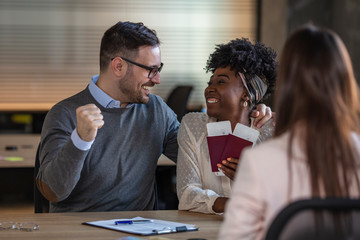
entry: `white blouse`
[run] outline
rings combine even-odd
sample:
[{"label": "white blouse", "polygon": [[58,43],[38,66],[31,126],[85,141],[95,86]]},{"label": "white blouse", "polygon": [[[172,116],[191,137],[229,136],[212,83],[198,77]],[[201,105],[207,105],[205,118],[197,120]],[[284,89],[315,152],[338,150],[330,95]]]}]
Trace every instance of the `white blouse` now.
[{"label": "white blouse", "polygon": [[[179,200],[179,210],[187,210],[205,213],[215,213],[212,208],[215,201],[218,197],[230,197],[231,192],[232,182],[227,176],[217,176],[212,172],[211,167],[208,147],[207,142],[207,132],[206,123],[215,122],[216,118],[210,118],[206,113],[189,113],[183,117],[180,126],[178,136],[179,151],[177,161],[177,192]],[[257,143],[266,140],[272,136],[273,130],[272,121],[268,121],[261,129],[254,128],[260,131],[260,135]]]}]

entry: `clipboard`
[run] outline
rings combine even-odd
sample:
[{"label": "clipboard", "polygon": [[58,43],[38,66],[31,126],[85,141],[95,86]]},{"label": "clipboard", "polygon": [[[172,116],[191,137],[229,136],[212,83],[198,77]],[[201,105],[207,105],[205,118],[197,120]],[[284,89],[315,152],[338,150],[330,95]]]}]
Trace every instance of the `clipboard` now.
[{"label": "clipboard", "polygon": [[[154,219],[145,218],[139,217],[128,219],[117,219],[105,220],[86,222],[82,223],[82,224],[104,228],[128,233],[146,236],[151,235],[156,235],[173,233],[182,232],[192,231],[196,231],[200,228],[196,228],[195,225],[181,223]],[[135,222],[132,224],[115,224],[115,222],[131,222],[131,221]]]}]

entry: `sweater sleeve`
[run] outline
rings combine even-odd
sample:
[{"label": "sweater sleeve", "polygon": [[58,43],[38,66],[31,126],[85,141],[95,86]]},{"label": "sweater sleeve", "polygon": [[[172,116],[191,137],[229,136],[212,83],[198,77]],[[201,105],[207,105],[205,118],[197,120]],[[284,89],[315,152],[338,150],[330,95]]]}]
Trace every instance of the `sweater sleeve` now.
[{"label": "sweater sleeve", "polygon": [[[45,197],[54,202],[61,201],[68,197],[76,185],[79,179],[85,159],[87,155],[88,151],[82,151],[75,147],[71,140],[71,133],[76,127],[75,112],[72,112],[64,106],[60,104],[57,104],[51,109],[47,115],[43,125],[40,149],[40,166],[37,178],[39,189],[44,195]],[[45,188],[47,191],[43,192]]]},{"label": "sweater sleeve", "polygon": [[[203,188],[200,166],[201,162],[205,160],[201,158],[199,151],[201,139],[198,142],[193,134],[197,130],[192,128],[199,127],[199,121],[192,118],[196,114],[187,114],[182,120],[179,130],[178,140],[179,148],[177,167],[177,192],[179,200],[179,210],[187,210],[205,213],[215,213],[212,208],[215,201],[219,196],[217,193],[212,190]],[[188,126],[190,122],[192,127]],[[201,133],[206,135],[206,132]]]},{"label": "sweater sleeve", "polygon": [[163,154],[176,163],[177,162],[178,150],[178,144],[177,139],[179,126],[179,122],[176,115],[172,109],[158,96],[156,96],[158,100],[161,104],[161,108],[164,113],[164,122],[165,122],[164,126],[166,126],[166,133],[164,141],[163,150]]}]

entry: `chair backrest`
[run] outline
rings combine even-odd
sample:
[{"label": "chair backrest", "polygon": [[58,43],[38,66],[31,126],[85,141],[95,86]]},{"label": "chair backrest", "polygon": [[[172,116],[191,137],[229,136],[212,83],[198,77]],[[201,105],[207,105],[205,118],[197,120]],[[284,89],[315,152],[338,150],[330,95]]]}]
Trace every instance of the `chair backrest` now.
[{"label": "chair backrest", "polygon": [[176,86],[169,95],[166,101],[167,105],[177,114],[178,121],[180,122],[182,118],[187,112],[187,105],[189,98],[191,92],[193,88],[192,86]]},{"label": "chair backrest", "polygon": [[360,239],[360,228],[358,227],[360,223],[360,199],[336,198],[313,198],[311,199],[301,200],[291,203],[280,212],[278,214],[274,219],[267,232],[265,240],[297,240],[304,239],[308,240],[323,239],[331,240],[334,239]]},{"label": "chair backrest", "polygon": [[37,213],[48,213],[49,211],[49,202],[41,193],[38,189],[37,186],[36,181],[36,177],[38,173],[40,165],[39,155],[40,145],[39,145],[37,149],[35,161],[34,176],[34,212]]}]

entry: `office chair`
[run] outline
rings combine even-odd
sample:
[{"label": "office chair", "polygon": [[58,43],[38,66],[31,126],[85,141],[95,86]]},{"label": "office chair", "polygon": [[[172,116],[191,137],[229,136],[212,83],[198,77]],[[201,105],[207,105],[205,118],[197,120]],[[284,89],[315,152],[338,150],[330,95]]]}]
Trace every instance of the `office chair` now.
[{"label": "office chair", "polygon": [[[360,239],[360,228],[358,227],[360,223],[360,199],[336,198],[326,198],[322,199],[318,198],[313,198],[311,199],[301,200],[291,203],[281,211],[280,211],[271,224],[267,232],[265,240],[316,240],[320,240],[324,239],[328,240],[339,239]],[[339,217],[339,221],[334,220],[333,216]]]},{"label": "office chair", "polygon": [[35,213],[48,213],[49,211],[49,202],[41,193],[38,189],[37,186],[36,181],[36,177],[38,173],[40,165],[39,157],[40,145],[40,143],[37,149],[35,161],[34,176],[34,209]]},{"label": "office chair", "polygon": [[191,92],[193,88],[192,86],[176,86],[169,95],[166,101],[167,105],[177,114],[178,121],[180,122],[182,118],[187,112],[187,105],[189,98]]}]

